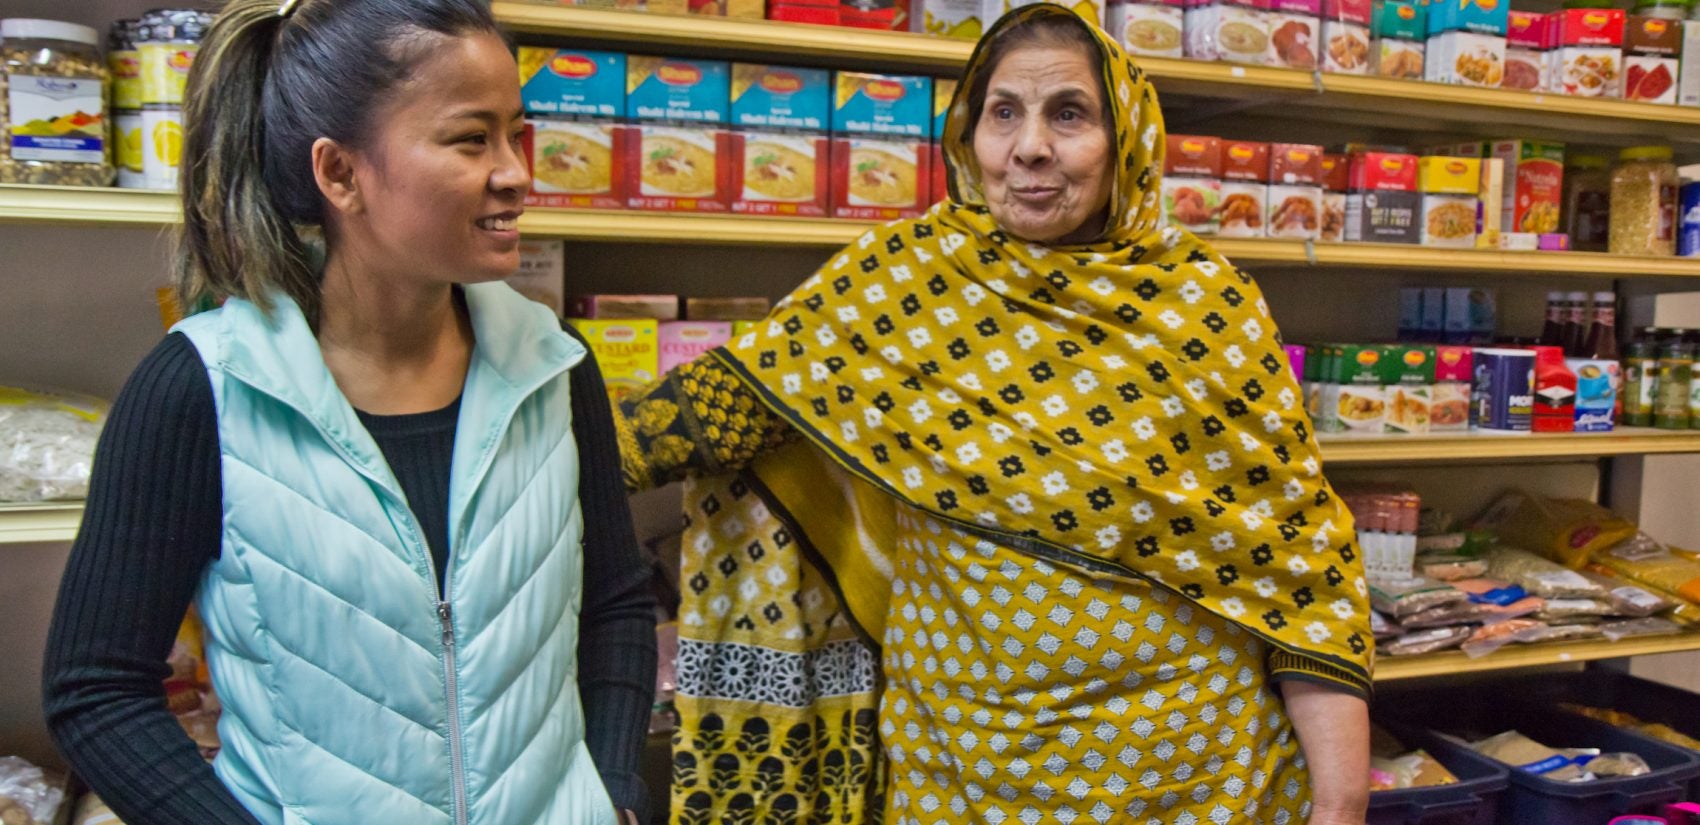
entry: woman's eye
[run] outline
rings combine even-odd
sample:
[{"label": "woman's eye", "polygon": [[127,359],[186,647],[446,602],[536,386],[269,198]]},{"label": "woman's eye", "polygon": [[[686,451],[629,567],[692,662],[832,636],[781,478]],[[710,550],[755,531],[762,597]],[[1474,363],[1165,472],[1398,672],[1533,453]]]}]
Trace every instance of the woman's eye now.
[{"label": "woman's eye", "polygon": [[478,145],[482,145],[486,143],[486,136],[483,132],[464,136],[460,142]]},{"label": "woman's eye", "polygon": [[994,117],[1001,120],[1008,120],[1014,118],[1014,112],[1013,108],[1004,106],[994,108],[993,113]]},{"label": "woman's eye", "polygon": [[1066,109],[1059,113],[1059,119],[1067,123],[1075,122],[1081,120],[1081,113],[1073,109]]}]

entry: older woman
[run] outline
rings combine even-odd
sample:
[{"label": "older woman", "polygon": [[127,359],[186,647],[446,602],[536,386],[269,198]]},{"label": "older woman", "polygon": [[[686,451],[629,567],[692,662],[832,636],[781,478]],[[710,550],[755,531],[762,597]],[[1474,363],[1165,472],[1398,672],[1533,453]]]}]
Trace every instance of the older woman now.
[{"label": "older woman", "polygon": [[1198,239],[1162,225],[1157,205],[1164,129],[1156,96],[1141,70],[1107,36],[1056,5],[1014,10],[990,30],[973,55],[948,119],[952,198],[921,218],[878,227],[837,255],[750,332],[623,404],[628,485],[641,488],[688,476],[674,804],[679,822],[857,822],[882,810],[888,822],[1362,822],[1367,795],[1369,652],[1365,590],[1350,517],[1324,479],[1300,398],[1257,286]]}]

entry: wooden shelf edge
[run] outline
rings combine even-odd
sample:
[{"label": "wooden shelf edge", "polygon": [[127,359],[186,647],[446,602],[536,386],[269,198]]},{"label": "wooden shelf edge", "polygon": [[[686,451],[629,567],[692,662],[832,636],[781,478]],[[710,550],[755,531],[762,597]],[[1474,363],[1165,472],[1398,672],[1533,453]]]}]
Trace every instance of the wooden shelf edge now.
[{"label": "wooden shelf edge", "polygon": [[83,505],[80,501],[59,503],[29,504],[0,504],[0,544],[51,542],[67,542],[74,539],[79,528],[83,512]]},{"label": "wooden shelf edge", "polygon": [[1600,434],[1552,434],[1500,435],[1473,433],[1427,436],[1356,437],[1326,434],[1318,438],[1324,461],[1330,465],[1527,458],[1582,458],[1606,456],[1687,453],[1700,452],[1700,432],[1667,431],[1633,428]]},{"label": "wooden shelf edge", "polygon": [[181,215],[175,193],[111,188],[0,185],[0,223],[118,226],[161,226],[179,222]]},{"label": "wooden shelf edge", "polygon": [[1686,632],[1667,636],[1623,639],[1615,642],[1603,640],[1525,645],[1509,645],[1479,658],[1473,659],[1458,651],[1408,657],[1378,658],[1373,678],[1377,683],[1411,679],[1576,663],[1597,660],[1700,650],[1700,632]]},{"label": "wooden shelf edge", "polygon": [[1629,100],[1592,98],[1514,90],[1447,85],[1362,75],[1323,73],[1322,82],[1324,94],[1371,98],[1386,102],[1403,100],[1502,110],[1509,112],[1526,111],[1598,120],[1631,120],[1670,125],[1700,126],[1700,108],[1670,106]]}]

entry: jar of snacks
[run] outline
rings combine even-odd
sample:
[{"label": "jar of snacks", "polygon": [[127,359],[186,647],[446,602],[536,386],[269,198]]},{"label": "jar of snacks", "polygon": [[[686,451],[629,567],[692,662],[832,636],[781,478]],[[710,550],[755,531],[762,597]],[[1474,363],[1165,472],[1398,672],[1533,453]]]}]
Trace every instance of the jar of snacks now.
[{"label": "jar of snacks", "polygon": [[1671,149],[1662,145],[1624,148],[1620,153],[1618,166],[1612,172],[1609,214],[1609,251],[1614,254],[1657,256],[1672,256],[1675,251],[1676,211],[1678,191],[1678,176]]},{"label": "jar of snacks", "polygon": [[109,141],[105,92],[109,74],[98,52],[99,32],[84,25],[49,20],[15,18],[0,21],[0,183],[87,186],[109,186],[114,174]]}]

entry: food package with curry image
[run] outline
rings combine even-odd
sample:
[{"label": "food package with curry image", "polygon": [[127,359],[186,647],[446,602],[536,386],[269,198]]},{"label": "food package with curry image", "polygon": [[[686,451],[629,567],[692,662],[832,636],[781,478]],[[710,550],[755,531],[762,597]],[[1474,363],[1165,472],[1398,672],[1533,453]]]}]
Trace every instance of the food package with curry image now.
[{"label": "food package with curry image", "polygon": [[824,70],[741,64],[733,65],[731,90],[733,199],[732,210],[737,213],[823,217],[828,214],[829,148],[828,144],[830,73]]},{"label": "food package with curry image", "polygon": [[1380,362],[1382,372],[1387,432],[1405,434],[1427,434],[1431,431],[1436,381],[1436,352],[1432,345],[1388,345]]},{"label": "food package with curry image", "polygon": [[1591,8],[1587,9],[1569,9],[1552,13],[1556,51],[1553,68],[1555,76],[1550,80],[1552,91],[1584,97],[1617,98],[1622,97],[1622,47],[1627,14],[1621,9]]},{"label": "food package with curry image", "polygon": [[1190,7],[1185,11],[1185,56],[1192,59],[1230,62],[1254,65],[1268,64],[1270,49],[1270,0],[1206,0],[1198,5]]},{"label": "food package with curry image", "polygon": [[627,106],[632,122],[625,166],[628,207],[648,210],[722,212],[730,210],[733,177],[731,135],[724,126],[729,118],[730,65],[723,61],[679,59],[629,55],[627,78]]},{"label": "food package with curry image", "polygon": [[1128,52],[1133,55],[1180,58],[1185,56],[1185,0],[1112,0],[1107,9],[1106,30],[1117,38]]},{"label": "food package with curry image", "polygon": [[918,33],[974,41],[978,41],[984,32],[1004,11],[1004,0],[912,0],[909,21],[909,30]]},{"label": "food package with curry image", "polygon": [[1266,204],[1268,188],[1269,147],[1267,143],[1247,141],[1223,141],[1221,145],[1221,175],[1218,235],[1222,237],[1265,237]]},{"label": "food package with curry image", "polygon": [[1326,153],[1322,161],[1323,183],[1323,216],[1318,239],[1327,242],[1338,243],[1345,240],[1345,229],[1349,183],[1350,156],[1342,153]]},{"label": "food package with curry image", "polygon": [[1418,158],[1418,188],[1422,193],[1421,244],[1428,246],[1457,247],[1474,247],[1476,241],[1481,159],[1437,156]]},{"label": "food package with curry image", "polygon": [[1161,187],[1162,207],[1169,223],[1197,234],[1214,234],[1218,231],[1222,194],[1221,140],[1217,137],[1169,134],[1166,138],[1165,167]]},{"label": "food package with curry image", "polygon": [[1506,36],[1454,30],[1435,35],[1429,38],[1425,66],[1425,79],[1431,82],[1478,87],[1499,88],[1503,82],[1506,45]]},{"label": "food package with curry image", "polygon": [[831,188],[834,217],[870,220],[890,220],[919,216],[931,203],[931,148],[929,139],[933,120],[933,100],[931,80],[925,77],[838,72],[834,78],[831,156],[832,173]]},{"label": "food package with curry image", "polygon": [[1375,57],[1373,73],[1380,76],[1407,79],[1421,79],[1425,77],[1426,29],[1425,7],[1413,0],[1377,0],[1372,17],[1373,53]]},{"label": "food package with curry image", "polygon": [[1504,232],[1544,234],[1559,231],[1559,214],[1563,196],[1563,183],[1565,148],[1563,143],[1518,139],[1494,140],[1487,146],[1491,156],[1504,160],[1502,199],[1501,227]]},{"label": "food package with curry image", "polygon": [[1546,91],[1546,63],[1550,28],[1545,14],[1512,10],[1508,20],[1507,43],[1502,88],[1530,91]]},{"label": "food package with curry image", "polygon": [[531,169],[534,184],[526,202],[531,205],[561,208],[624,208],[626,204],[625,177],[621,172],[628,129],[621,124],[626,112],[626,55],[618,53],[521,46],[517,54],[527,126],[523,147]]},{"label": "food package with curry image", "polygon": [[610,398],[616,401],[654,382],[659,375],[658,321],[651,319],[598,320],[574,318],[569,321],[584,337],[604,378]]},{"label": "food package with curry image", "polygon": [[1266,16],[1269,30],[1269,49],[1264,62],[1269,65],[1312,71],[1319,67],[1320,53],[1322,0],[1270,0],[1270,8]]},{"label": "food package with curry image", "polygon": [[1330,429],[1336,432],[1345,431],[1369,433],[1380,433],[1384,431],[1387,419],[1387,402],[1383,377],[1385,368],[1382,362],[1387,357],[1385,345],[1344,344],[1340,346],[1334,358],[1323,399]]},{"label": "food package with curry image", "polygon": [[1689,24],[1650,16],[1632,15],[1627,20],[1625,37],[1624,82],[1623,97],[1627,99],[1668,105],[1677,103],[1677,84],[1683,40],[1683,26],[1688,25],[1700,26],[1700,20]]},{"label": "food package with curry image", "polygon": [[1322,8],[1321,47],[1324,70],[1333,73],[1367,75],[1371,62],[1371,35],[1370,22],[1373,9],[1371,0],[1324,0]]},{"label": "food package with curry image", "polygon": [[1436,347],[1434,364],[1435,378],[1429,418],[1431,432],[1449,432],[1466,431],[1470,428],[1471,410],[1471,384],[1473,380],[1473,350],[1468,346],[1441,345]]},{"label": "food package with curry image", "polygon": [[1322,221],[1322,147],[1314,145],[1277,143],[1270,146],[1270,183],[1266,205],[1266,232],[1268,237],[1315,240],[1320,237]]}]

